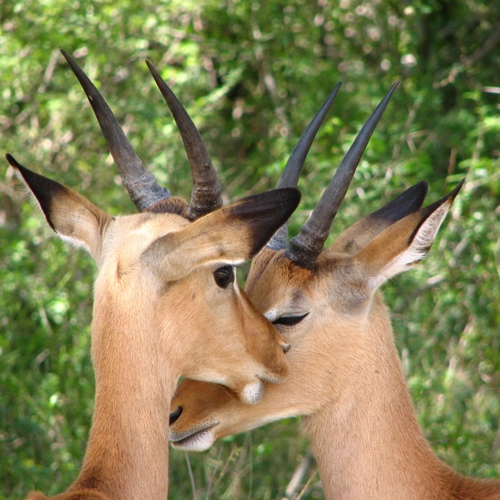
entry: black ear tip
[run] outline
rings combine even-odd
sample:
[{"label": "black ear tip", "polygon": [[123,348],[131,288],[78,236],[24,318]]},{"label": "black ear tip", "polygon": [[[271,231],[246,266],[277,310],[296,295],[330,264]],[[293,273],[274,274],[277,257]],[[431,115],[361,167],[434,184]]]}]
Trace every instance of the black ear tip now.
[{"label": "black ear tip", "polygon": [[298,188],[294,187],[288,188],[278,188],[268,193],[274,193],[274,196],[281,198],[286,205],[285,205],[290,212],[290,215],[296,209],[300,202],[301,198],[301,192]]},{"label": "black ear tip", "polygon": [[15,159],[11,154],[7,153],[6,156],[7,161],[8,161],[11,166],[17,169],[19,169],[21,166]]},{"label": "black ear tip", "polygon": [[296,207],[300,203],[301,197],[301,191],[297,188],[293,188],[292,197]]},{"label": "black ear tip", "polygon": [[292,187],[288,188],[282,188],[284,192],[288,194],[292,200],[297,200],[297,202],[300,201],[301,196],[301,192],[299,188],[295,187]]},{"label": "black ear tip", "polygon": [[450,194],[449,196],[453,201],[463,186],[465,182],[465,178],[463,178],[453,190]]},{"label": "black ear tip", "polygon": [[420,192],[424,198],[427,194],[429,186],[426,180],[421,180],[409,189],[413,189],[416,191]]}]

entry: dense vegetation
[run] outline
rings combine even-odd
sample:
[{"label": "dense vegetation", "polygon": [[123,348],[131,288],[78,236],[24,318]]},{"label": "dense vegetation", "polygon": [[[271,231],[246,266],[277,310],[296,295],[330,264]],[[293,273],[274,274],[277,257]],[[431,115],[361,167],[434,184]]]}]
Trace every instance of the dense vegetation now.
[{"label": "dense vegetation", "polygon": [[[301,182],[303,201],[291,224],[295,230],[306,218],[360,126],[396,79],[402,82],[368,147],[333,234],[423,178],[429,182],[432,202],[466,176],[466,183],[427,261],[385,286],[404,368],[422,427],[439,456],[463,473],[484,477],[500,477],[500,293],[499,281],[500,259],[500,151],[498,140],[500,129],[500,3],[494,0],[417,0],[411,3],[386,0],[294,0],[290,1],[202,0],[23,0],[0,2],[1,150],[15,155],[22,164],[65,183],[113,214],[135,212],[118,178],[85,96],[58,50],[70,51],[108,99],[141,157],[172,192],[189,197],[190,179],[179,135],[143,60],[150,59],[172,86],[197,123],[213,157],[228,199],[273,187],[298,136],[335,84],[343,80],[342,90],[310,153]],[[0,497],[18,499],[35,487],[54,495],[75,479],[83,455],[92,411],[94,384],[89,352],[89,330],[95,269],[90,257],[53,238],[44,220],[25,199],[24,189],[4,162],[0,176]],[[171,498],[281,498],[294,471],[309,449],[297,419],[270,425],[246,435],[228,438],[206,453],[189,455],[195,489],[193,493],[185,454],[171,452]],[[312,466],[304,478],[303,498],[322,498],[320,481]]]}]

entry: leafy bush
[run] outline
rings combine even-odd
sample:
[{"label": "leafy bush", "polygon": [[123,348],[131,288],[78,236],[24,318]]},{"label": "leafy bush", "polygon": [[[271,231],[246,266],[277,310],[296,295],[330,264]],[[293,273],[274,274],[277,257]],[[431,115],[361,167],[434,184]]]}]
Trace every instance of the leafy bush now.
[{"label": "leafy bush", "polygon": [[[499,313],[499,226],[500,198],[498,82],[500,4],[481,0],[451,2],[420,0],[409,5],[379,0],[356,1],[294,0],[290,2],[204,1],[141,1],[29,0],[1,4],[0,69],[3,84],[0,117],[3,151],[17,155],[22,164],[65,183],[112,213],[132,213],[85,97],[58,51],[60,47],[73,54],[106,96],[138,152],[161,182],[187,199],[191,185],[180,139],[143,61],[148,57],[168,80],[197,123],[213,157],[228,198],[273,187],[299,134],[339,79],[344,86],[311,151],[301,183],[303,201],[291,224],[294,231],[303,223],[360,126],[396,79],[402,82],[368,148],[342,210],[342,217],[331,236],[422,178],[430,183],[429,201],[433,201],[466,175],[466,183],[427,261],[385,287],[403,363],[420,422],[438,455],[463,473],[486,477],[500,476]],[[66,488],[76,476],[84,452],[92,410],[94,384],[89,352],[89,336],[94,268],[90,258],[54,239],[36,210],[23,202],[23,189],[5,166],[0,183],[0,305],[3,312],[0,322],[0,496],[17,499],[35,487],[52,494]],[[190,456],[197,498],[281,498],[294,470],[309,448],[295,419],[224,440],[206,454]],[[171,452],[171,498],[193,498],[185,454]],[[301,498],[321,498],[321,487],[316,473]]]}]

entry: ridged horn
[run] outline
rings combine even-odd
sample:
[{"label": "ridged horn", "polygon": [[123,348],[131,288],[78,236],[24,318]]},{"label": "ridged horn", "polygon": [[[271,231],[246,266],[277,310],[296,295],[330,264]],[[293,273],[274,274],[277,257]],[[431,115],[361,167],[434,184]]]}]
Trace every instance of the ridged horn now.
[{"label": "ridged horn", "polygon": [[193,184],[193,189],[187,215],[190,220],[198,218],[222,206],[221,189],[217,176],[209,155],[197,128],[175,95],[150,62],[146,61],[149,69],[173,116],[180,132],[191,168]]},{"label": "ridged horn", "polygon": [[117,166],[124,184],[133,202],[141,212],[158,202],[171,196],[170,191],[157,183],[155,177],[147,171],[126,137],[116,118],[104,99],[92,82],[66,51],[62,50],[63,54],[86,94],[101,128],[111,154]]},{"label": "ridged horn", "polygon": [[302,227],[298,235],[290,241],[287,252],[288,257],[300,266],[309,269],[313,269],[317,258],[322,250],[339,207],[344,198],[350,183],[364,151],[374,130],[399,82],[396,82],[364,125],[351,146],[307,222]]},{"label": "ridged horn", "polygon": [[[299,179],[302,168],[313,141],[319,128],[323,122],[339,90],[341,83],[339,83],[332,92],[306,128],[299,140],[288,160],[284,170],[277,184],[276,188],[296,187]],[[266,246],[277,251],[288,247],[288,225],[286,222],[273,236]]]}]

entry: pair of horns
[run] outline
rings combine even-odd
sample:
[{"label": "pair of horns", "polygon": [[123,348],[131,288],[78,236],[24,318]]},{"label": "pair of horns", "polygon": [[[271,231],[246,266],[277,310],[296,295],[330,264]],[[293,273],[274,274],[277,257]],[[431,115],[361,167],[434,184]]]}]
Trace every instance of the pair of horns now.
[{"label": "pair of horns", "polygon": [[[85,92],[93,109],[109,148],[129,195],[139,211],[147,210],[158,202],[171,197],[170,191],[158,184],[154,176],[147,171],[128,140],[113,113],[102,96],[94,85],[72,58],[63,50],[62,52]],[[159,75],[153,66],[147,61],[148,67],[168,106],[176,122],[180,132],[191,168],[193,183],[193,189],[187,213],[188,219],[193,220],[222,206],[221,189],[210,157],[195,125],[172,91]]]},{"label": "pair of horns", "polygon": [[[357,166],[373,132],[398,84],[395,83],[362,128],[337,170],[308,221],[303,225],[298,235],[289,242],[287,224],[283,225],[275,234],[267,245],[275,250],[287,248],[286,256],[301,266],[310,269],[314,268],[316,260],[322,250],[339,207],[344,198]],[[64,50],[62,52],[83,88],[93,109],[114,160],[131,198],[139,211],[144,211],[160,201],[168,198],[172,195],[169,190],[158,185],[154,176],[148,172],[136,154],[111,110],[102,96],[87,76]],[[195,125],[172,91],[159,75],[151,63],[147,62],[148,67],[168,106],[178,126],[191,168],[193,183],[193,190],[187,213],[189,219],[193,220],[222,206],[221,191],[210,157]],[[303,164],[318,130],[327,114],[342,84],[338,84],[305,130],[290,157],[276,188],[296,187]]]},{"label": "pair of horns", "polygon": [[[364,151],[374,130],[399,82],[396,82],[391,88],[387,94],[364,125],[351,146],[307,222],[302,226],[298,235],[288,242],[288,230],[286,225],[282,226],[275,234],[267,246],[276,250],[286,248],[286,256],[300,266],[309,269],[313,269],[317,258],[322,251],[334,219],[343,200]],[[305,130],[289,159],[277,187],[296,187],[303,164],[316,134],[331,106],[338,92],[340,84],[338,84]]]}]

